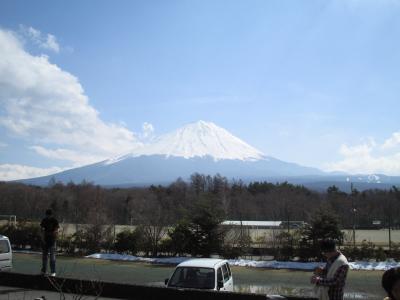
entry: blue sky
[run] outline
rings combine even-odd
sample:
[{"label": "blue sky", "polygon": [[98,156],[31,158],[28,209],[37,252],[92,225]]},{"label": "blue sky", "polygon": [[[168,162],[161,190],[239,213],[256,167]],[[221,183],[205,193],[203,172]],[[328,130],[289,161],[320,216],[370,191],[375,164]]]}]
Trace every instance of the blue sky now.
[{"label": "blue sky", "polygon": [[268,155],[284,160],[328,170],[400,175],[400,71],[400,0],[260,1],[13,1],[2,0],[0,6],[0,178],[5,180],[40,175],[89,163],[127,151],[142,140],[144,123],[158,135],[198,120],[212,121]]}]

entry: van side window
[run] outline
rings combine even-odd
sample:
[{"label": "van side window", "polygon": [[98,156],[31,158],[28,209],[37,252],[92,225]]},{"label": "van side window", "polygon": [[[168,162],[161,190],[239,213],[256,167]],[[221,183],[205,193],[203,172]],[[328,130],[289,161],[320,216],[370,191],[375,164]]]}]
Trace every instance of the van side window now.
[{"label": "van side window", "polygon": [[226,265],[228,270],[229,276],[230,278],[232,275],[231,270],[229,264],[227,263]]},{"label": "van side window", "polygon": [[223,281],[222,272],[221,268],[218,268],[217,273],[217,282],[219,282]]},{"label": "van side window", "polygon": [[7,241],[5,240],[0,240],[0,254],[3,253],[9,253],[10,251],[9,245]]},{"label": "van side window", "polygon": [[229,274],[228,270],[226,266],[226,264],[224,264],[223,266],[222,264],[222,269],[224,278],[224,282],[228,281],[229,279]]}]

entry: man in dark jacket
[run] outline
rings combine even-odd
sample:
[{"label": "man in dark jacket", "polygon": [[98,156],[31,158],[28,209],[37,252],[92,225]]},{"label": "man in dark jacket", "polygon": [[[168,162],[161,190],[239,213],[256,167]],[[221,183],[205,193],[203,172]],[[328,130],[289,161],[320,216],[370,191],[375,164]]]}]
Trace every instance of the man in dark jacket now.
[{"label": "man in dark jacket", "polygon": [[43,234],[42,249],[42,266],[41,273],[46,275],[48,256],[50,253],[50,262],[51,276],[56,276],[56,242],[59,226],[58,221],[52,215],[52,209],[47,209],[45,214],[46,214],[45,218],[41,221],[40,226],[42,229]]}]

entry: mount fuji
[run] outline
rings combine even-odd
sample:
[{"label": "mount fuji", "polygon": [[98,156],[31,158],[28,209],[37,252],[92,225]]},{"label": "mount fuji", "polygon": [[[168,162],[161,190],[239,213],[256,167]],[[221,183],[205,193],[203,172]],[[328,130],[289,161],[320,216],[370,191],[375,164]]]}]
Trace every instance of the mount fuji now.
[{"label": "mount fuji", "polygon": [[[333,181],[346,182],[347,174],[333,175],[314,168],[306,167],[293,163],[289,163],[266,155],[212,122],[198,121],[161,136],[149,143],[144,144],[125,155],[113,158],[100,162],[47,176],[22,180],[22,183],[45,186],[53,179],[57,182],[66,183],[70,182],[79,183],[85,181],[105,186],[135,186],[155,184],[168,184],[179,178],[188,179],[193,172],[208,175],[220,174],[230,179],[240,179],[244,181],[258,180],[283,181],[308,185],[317,182],[325,182],[327,186]],[[318,185],[313,187],[318,189]]]},{"label": "mount fuji", "polygon": [[105,163],[110,164],[131,157],[159,155],[165,156],[165,158],[177,157],[181,157],[186,159],[190,159],[198,157],[211,157],[214,161],[225,160],[230,160],[253,161],[264,159],[264,154],[233,135],[226,130],[218,126],[211,122],[199,121],[198,122],[189,124],[175,131],[156,138],[153,142],[146,145],[133,151],[127,155],[109,160]]}]

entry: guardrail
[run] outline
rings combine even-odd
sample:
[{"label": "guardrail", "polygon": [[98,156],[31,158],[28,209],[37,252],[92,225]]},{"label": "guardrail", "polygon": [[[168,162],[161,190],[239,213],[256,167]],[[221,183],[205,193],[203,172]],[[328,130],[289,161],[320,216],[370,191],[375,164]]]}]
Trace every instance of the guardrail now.
[{"label": "guardrail", "polygon": [[[148,286],[129,284],[123,284],[99,281],[94,281],[68,278],[54,277],[47,277],[40,275],[35,275],[7,272],[0,272],[0,286],[17,287],[28,289],[48,291],[66,294],[73,294],[105,297],[121,299],[144,300],[175,299],[179,300],[183,299],[198,300],[254,300],[277,299],[260,294],[221,292],[185,289],[185,290],[161,287]],[[283,296],[279,299],[299,300],[303,299],[307,300],[311,300],[316,298],[311,298],[288,296]]]}]

